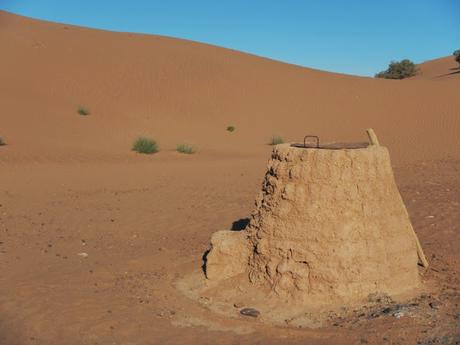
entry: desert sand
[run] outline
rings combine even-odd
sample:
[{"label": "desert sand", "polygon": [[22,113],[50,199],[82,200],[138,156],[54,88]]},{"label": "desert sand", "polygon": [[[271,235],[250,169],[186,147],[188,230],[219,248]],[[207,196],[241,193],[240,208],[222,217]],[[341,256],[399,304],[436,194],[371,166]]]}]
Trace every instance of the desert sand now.
[{"label": "desert sand", "polygon": [[[452,56],[422,63],[417,77],[399,81],[359,77],[308,69],[210,45],[158,36],[109,32],[35,20],[0,11],[0,43],[3,51],[0,67],[0,135],[8,145],[0,147],[0,345],[27,344],[332,344],[381,343],[423,344],[460,341],[460,253],[460,96],[460,70]],[[363,311],[358,309],[330,316],[330,322],[319,328],[272,326],[238,313],[239,300],[233,318],[220,314],[212,300],[197,302],[184,289],[193,283],[212,234],[220,229],[243,229],[254,207],[253,202],[260,188],[272,147],[266,144],[274,134],[289,142],[299,141],[307,134],[319,135],[322,141],[354,142],[367,140],[363,128],[374,127],[382,144],[389,148],[397,185],[430,264],[429,268],[417,267],[425,291],[400,307],[378,297]],[[144,156],[130,151],[133,140],[143,134],[157,139],[161,152]],[[194,155],[182,155],[174,151],[176,144],[186,142],[198,149]],[[89,108],[90,114],[83,117],[76,112],[80,105]],[[231,124],[237,129],[231,133],[225,130]]]}]

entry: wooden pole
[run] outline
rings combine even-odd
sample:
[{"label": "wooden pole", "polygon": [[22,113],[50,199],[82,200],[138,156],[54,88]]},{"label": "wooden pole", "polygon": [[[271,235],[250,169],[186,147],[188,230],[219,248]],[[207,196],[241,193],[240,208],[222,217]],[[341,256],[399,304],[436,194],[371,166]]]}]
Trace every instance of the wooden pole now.
[{"label": "wooden pole", "polygon": [[[411,227],[412,231],[416,244],[418,257],[423,267],[427,268],[429,265],[428,261],[424,253],[416,233],[415,234],[415,230]],[[379,141],[376,134],[372,128],[370,128],[366,130],[366,131],[371,145],[378,146],[380,145]]]},{"label": "wooden pole", "polygon": [[371,145],[380,146],[379,141],[373,129],[371,128],[370,128],[366,130]]},{"label": "wooden pole", "polygon": [[415,239],[417,248],[417,252],[419,259],[421,262],[423,267],[428,268],[429,264],[427,259],[424,253],[418,238],[413,228],[412,229]]}]

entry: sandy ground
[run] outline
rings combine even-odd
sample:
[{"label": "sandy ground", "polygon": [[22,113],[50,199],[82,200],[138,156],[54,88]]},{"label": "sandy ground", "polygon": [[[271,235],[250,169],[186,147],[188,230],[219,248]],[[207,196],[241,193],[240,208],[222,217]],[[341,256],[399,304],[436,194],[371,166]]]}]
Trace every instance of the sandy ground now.
[{"label": "sandy ground", "polygon": [[[460,99],[457,94],[460,76],[451,56],[422,64],[420,76],[406,81],[375,80],[322,72],[288,65],[224,49],[163,37],[104,32],[36,21],[0,12],[0,42],[3,48],[0,69],[0,135],[8,143],[0,149],[0,345],[29,344],[329,344],[454,344],[460,341],[460,138]],[[177,283],[201,265],[201,257],[214,230],[231,228],[233,223],[250,216],[271,148],[266,143],[274,133],[288,140],[300,140],[303,134],[318,133],[326,140],[363,140],[363,128],[374,126],[382,143],[389,147],[394,164],[397,182],[416,230],[432,266],[426,271],[420,270],[428,292],[414,301],[402,315],[384,311],[356,313],[346,318],[331,318],[330,324],[320,329],[297,329],[267,326],[236,313],[234,320],[222,318],[188,298],[176,288]],[[150,157],[129,152],[132,140],[140,134],[152,135],[158,140],[163,151]],[[196,145],[199,151],[190,157],[173,152],[176,144],[184,141]],[[75,112],[79,104],[88,107],[92,113],[84,118]],[[235,133],[225,132],[227,125],[236,125]]]}]

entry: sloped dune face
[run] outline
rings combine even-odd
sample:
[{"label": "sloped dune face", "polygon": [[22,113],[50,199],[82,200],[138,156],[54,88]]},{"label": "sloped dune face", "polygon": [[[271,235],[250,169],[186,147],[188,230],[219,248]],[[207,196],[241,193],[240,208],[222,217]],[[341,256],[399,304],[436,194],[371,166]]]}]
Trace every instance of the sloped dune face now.
[{"label": "sloped dune face", "polygon": [[[293,141],[307,134],[318,134],[323,140],[356,141],[362,139],[360,128],[374,127],[391,150],[394,162],[460,155],[459,137],[455,134],[459,127],[457,110],[460,105],[456,87],[460,81],[457,74],[446,78],[416,78],[412,80],[394,81],[355,77],[307,69],[208,45],[164,37],[107,32],[37,21],[0,12],[0,43],[3,47],[0,82],[2,115],[2,136],[12,144],[4,155],[5,159],[35,158],[45,156],[49,159],[68,159],[73,156],[86,157],[108,157],[127,154],[127,149],[136,135],[152,134],[165,148],[174,147],[178,142],[189,141],[204,150],[239,151],[261,150],[272,135],[281,135],[285,141]],[[79,106],[87,107],[92,114],[83,119],[76,114]],[[230,135],[225,130],[230,124],[237,129]],[[441,68],[452,68],[450,63]]]},{"label": "sloped dune face", "polygon": [[450,56],[441,58],[424,62],[418,66],[418,74],[412,79],[422,79],[435,81],[438,80],[451,80],[455,82],[459,82],[460,74],[460,64],[454,60],[454,56]]}]

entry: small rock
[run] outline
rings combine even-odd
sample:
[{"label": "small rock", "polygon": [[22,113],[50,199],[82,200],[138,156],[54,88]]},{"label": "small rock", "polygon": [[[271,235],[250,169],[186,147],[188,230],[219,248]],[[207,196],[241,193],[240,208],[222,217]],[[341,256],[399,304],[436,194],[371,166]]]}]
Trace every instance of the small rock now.
[{"label": "small rock", "polygon": [[372,293],[368,295],[368,301],[372,303],[381,304],[391,304],[393,301],[391,297],[388,294],[384,293]]},{"label": "small rock", "polygon": [[233,304],[235,305],[232,305],[236,308],[238,308],[238,309],[243,307],[243,303],[237,303],[239,302]]},{"label": "small rock", "polygon": [[240,310],[240,314],[246,316],[254,317],[257,318],[260,314],[261,313],[257,310],[253,308],[244,308]]},{"label": "small rock", "polygon": [[210,302],[210,298],[208,297],[202,296],[201,298],[200,296],[200,301],[204,304],[209,304]]},{"label": "small rock", "polygon": [[398,319],[405,315],[403,312],[399,311],[398,311],[394,313],[393,316]]},{"label": "small rock", "polygon": [[382,310],[381,311],[382,314],[390,314],[392,310],[393,309],[388,307],[386,308],[385,308]]},{"label": "small rock", "polygon": [[439,309],[440,306],[440,302],[436,301],[433,301],[429,303],[429,306],[433,309]]},{"label": "small rock", "polygon": [[90,255],[89,254],[84,252],[79,253],[77,255],[81,257],[86,258]]}]

